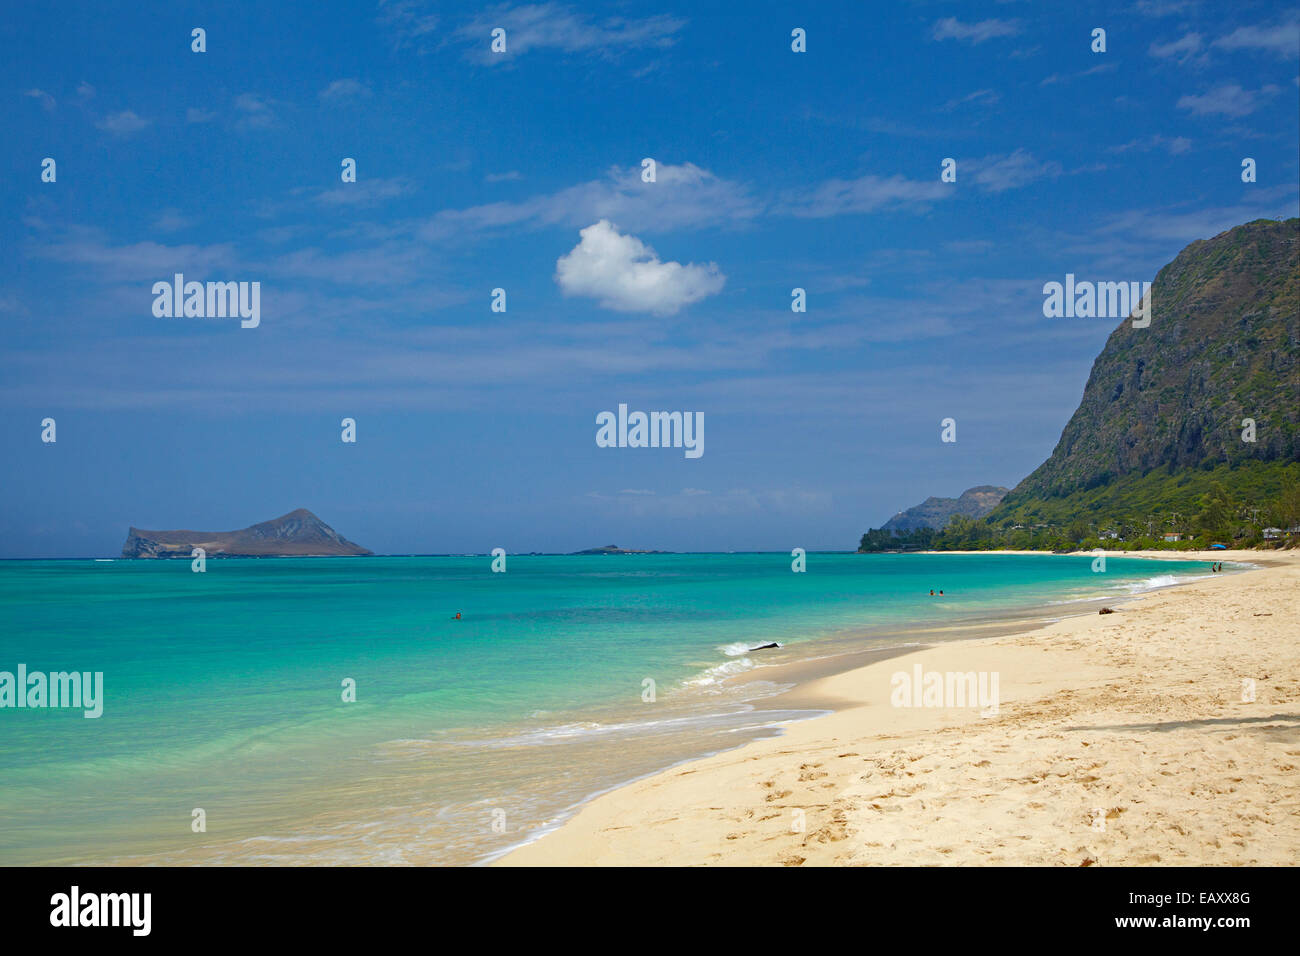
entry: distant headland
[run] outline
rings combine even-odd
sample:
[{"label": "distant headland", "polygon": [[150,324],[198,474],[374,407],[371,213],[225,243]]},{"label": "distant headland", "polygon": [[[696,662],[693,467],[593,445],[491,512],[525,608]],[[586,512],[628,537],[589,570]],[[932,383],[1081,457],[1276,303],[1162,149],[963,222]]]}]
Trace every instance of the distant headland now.
[{"label": "distant headland", "polygon": [[182,530],[154,531],[131,527],[122,550],[122,558],[147,558],[190,557],[194,548],[203,548],[208,557],[268,557],[365,556],[373,553],[345,539],[311,512],[301,508],[282,516],[237,531],[211,532]]}]

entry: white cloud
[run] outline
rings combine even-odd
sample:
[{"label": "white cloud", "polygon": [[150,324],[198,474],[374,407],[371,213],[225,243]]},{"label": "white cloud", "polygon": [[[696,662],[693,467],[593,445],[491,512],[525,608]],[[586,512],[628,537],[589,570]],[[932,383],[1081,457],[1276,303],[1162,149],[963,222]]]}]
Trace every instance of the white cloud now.
[{"label": "white cloud", "polygon": [[955,39],[977,44],[993,38],[1018,35],[1022,30],[1018,20],[991,19],[972,23],[963,23],[952,16],[935,22],[932,34],[933,40]]},{"label": "white cloud", "polygon": [[151,241],[115,246],[108,241],[100,230],[74,226],[52,242],[35,246],[33,251],[41,257],[84,266],[98,273],[108,281],[125,282],[148,279],[155,280],[178,271],[210,275],[233,272],[239,265],[232,244],[221,244],[204,246],[189,244],[170,246]]},{"label": "white cloud", "polygon": [[1154,57],[1164,59],[1174,59],[1181,64],[1204,62],[1205,58],[1203,52],[1203,38],[1200,33],[1189,32],[1177,40],[1162,44],[1153,42],[1149,47],[1149,54]]},{"label": "white cloud", "polygon": [[[612,57],[617,50],[633,48],[661,48],[673,45],[676,35],[685,24],[684,20],[665,14],[641,18],[611,17],[597,21],[565,4],[550,2],[540,4],[500,5],[480,15],[455,31],[457,37],[472,44],[473,55],[484,63],[495,64],[532,50],[553,49],[566,53],[591,53]],[[506,30],[507,49],[505,54],[493,54],[490,49],[491,30],[499,27]]]},{"label": "white cloud", "polygon": [[726,279],[714,263],[703,265],[661,261],[652,249],[634,236],[620,234],[608,220],[602,220],[580,231],[581,241],[571,252],[557,260],[555,278],[565,295],[595,298],[604,307],[619,311],[641,311],[664,315],[676,313],[684,306],[720,292]]},{"label": "white cloud", "polygon": [[968,170],[974,182],[986,192],[994,193],[1023,186],[1041,178],[1059,176],[1062,172],[1061,164],[1051,161],[1040,161],[1022,147],[1005,156],[991,156],[968,163]]},{"label": "white cloud", "polygon": [[951,186],[940,183],[937,176],[934,181],[909,180],[899,175],[886,178],[870,174],[851,180],[833,179],[825,181],[806,194],[793,196],[785,209],[793,216],[807,218],[820,218],[844,214],[869,213],[882,208],[912,203],[926,203],[953,195]]},{"label": "white cloud", "polygon": [[962,97],[949,100],[944,106],[943,110],[951,110],[969,103],[977,105],[991,105],[1000,101],[1000,94],[990,89],[981,89]]},{"label": "white cloud", "polygon": [[413,191],[413,185],[405,178],[362,178],[358,182],[342,184],[321,192],[316,197],[316,201],[326,205],[342,206],[347,205],[360,207],[373,205],[408,194]]},{"label": "white cloud", "polygon": [[690,163],[675,165],[658,163],[656,182],[642,183],[640,166],[612,168],[604,179],[589,181],[552,193],[516,202],[499,202],[437,213],[419,228],[419,237],[431,241],[450,239],[461,241],[466,235],[510,228],[540,228],[559,225],[577,228],[604,218],[637,232],[732,224],[755,218],[763,209],[744,186],[721,178]]},{"label": "white cloud", "polygon": [[192,221],[175,208],[168,208],[163,210],[153,222],[153,229],[163,232],[172,232],[187,228],[192,225]]},{"label": "white cloud", "polygon": [[55,98],[50,94],[38,88],[33,88],[24,92],[24,96],[36,99],[45,111],[53,111],[56,106]]},{"label": "white cloud", "polygon": [[1255,111],[1260,105],[1259,100],[1262,95],[1270,95],[1278,91],[1276,86],[1266,85],[1258,91],[1245,90],[1238,84],[1233,83],[1220,86],[1200,95],[1185,95],[1177,101],[1177,106],[1199,115],[1245,116]]},{"label": "white cloud", "polygon": [[1249,26],[1241,27],[1214,42],[1214,46],[1227,50],[1258,50],[1288,58],[1300,57],[1300,15],[1294,13],[1274,24],[1263,26]]},{"label": "white cloud", "polygon": [[128,110],[104,117],[95,124],[97,128],[118,136],[127,136],[140,131],[149,126],[151,121],[140,117],[132,111]]},{"label": "white cloud", "polygon": [[191,107],[186,111],[186,123],[205,123],[214,119],[217,114],[213,111],[208,111]]},{"label": "white cloud", "polygon": [[234,101],[235,109],[242,114],[236,123],[237,127],[243,129],[263,129],[273,127],[276,122],[276,117],[269,103],[255,94],[245,93],[236,97]]},{"label": "white cloud", "polygon": [[420,0],[380,0],[379,6],[381,14],[377,21],[387,27],[393,36],[394,47],[398,49],[410,45],[419,45],[422,39],[436,30],[440,19],[434,14],[424,12],[426,5]]},{"label": "white cloud", "polygon": [[1117,69],[1117,64],[1112,63],[1102,63],[1077,73],[1064,75],[1057,73],[1050,75],[1040,82],[1040,86],[1048,86],[1087,76],[1111,72]]},{"label": "white cloud", "polygon": [[1170,138],[1156,133],[1149,138],[1132,140],[1126,143],[1108,148],[1111,153],[1122,153],[1134,150],[1141,152],[1148,152],[1156,148],[1163,148],[1173,155],[1177,155],[1187,151],[1192,145],[1192,141],[1184,136]]},{"label": "white cloud", "polygon": [[371,93],[369,88],[355,79],[344,78],[333,81],[322,91],[318,95],[322,102],[336,104],[344,103],[369,97]]},{"label": "white cloud", "polygon": [[1194,0],[1138,0],[1136,7],[1138,13],[1148,17],[1159,18],[1170,16],[1181,13],[1194,5]]}]

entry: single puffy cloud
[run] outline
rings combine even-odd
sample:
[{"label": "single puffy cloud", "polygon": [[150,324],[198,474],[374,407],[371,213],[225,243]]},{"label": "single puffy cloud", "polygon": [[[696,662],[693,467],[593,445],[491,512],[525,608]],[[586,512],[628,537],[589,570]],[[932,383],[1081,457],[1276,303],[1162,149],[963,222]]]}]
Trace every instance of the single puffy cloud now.
[{"label": "single puffy cloud", "polygon": [[661,261],[652,249],[634,236],[620,234],[608,220],[603,219],[580,231],[580,243],[557,261],[555,279],[565,295],[596,298],[603,307],[619,311],[673,314],[684,306],[719,292],[725,283],[725,277],[714,263],[703,265]]}]

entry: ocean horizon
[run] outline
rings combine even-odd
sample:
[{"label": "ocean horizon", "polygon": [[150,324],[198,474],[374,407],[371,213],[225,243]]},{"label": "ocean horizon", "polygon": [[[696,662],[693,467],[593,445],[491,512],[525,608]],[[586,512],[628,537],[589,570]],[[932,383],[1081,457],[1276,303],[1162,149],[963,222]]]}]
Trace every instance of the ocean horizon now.
[{"label": "ocean horizon", "polygon": [[992,621],[1067,615],[1092,599],[1114,600],[1191,579],[1210,570],[1195,563],[1109,556],[1099,574],[1090,555],[808,553],[802,574],[785,552],[509,556],[505,573],[493,573],[491,556],[225,559],[193,574],[188,561],[82,560],[5,561],[0,567],[0,671],[103,673],[102,715],[88,720],[76,709],[8,709],[0,750],[0,864],[225,863],[337,864],[482,863],[550,828],[590,796],[685,760],[743,744],[816,712],[783,709],[770,699],[790,685],[781,666],[942,639]]}]

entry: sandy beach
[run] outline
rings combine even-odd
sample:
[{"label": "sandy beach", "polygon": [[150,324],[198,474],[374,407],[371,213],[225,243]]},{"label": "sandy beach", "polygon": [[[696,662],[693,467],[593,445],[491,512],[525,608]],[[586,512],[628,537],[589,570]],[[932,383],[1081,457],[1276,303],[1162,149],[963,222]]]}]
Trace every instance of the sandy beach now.
[{"label": "sandy beach", "polygon": [[[831,709],[828,716],[789,724],[782,735],[670,769],[594,799],[558,829],[507,855],[496,865],[1292,865],[1300,842],[1300,552],[1160,552],[1150,557],[1253,563],[1261,567],[1155,592],[1116,606],[1114,614],[1077,616],[1023,633],[941,644],[799,685],[774,706]],[[997,713],[947,697],[936,706],[900,706],[897,675],[974,673],[997,679]]]}]

